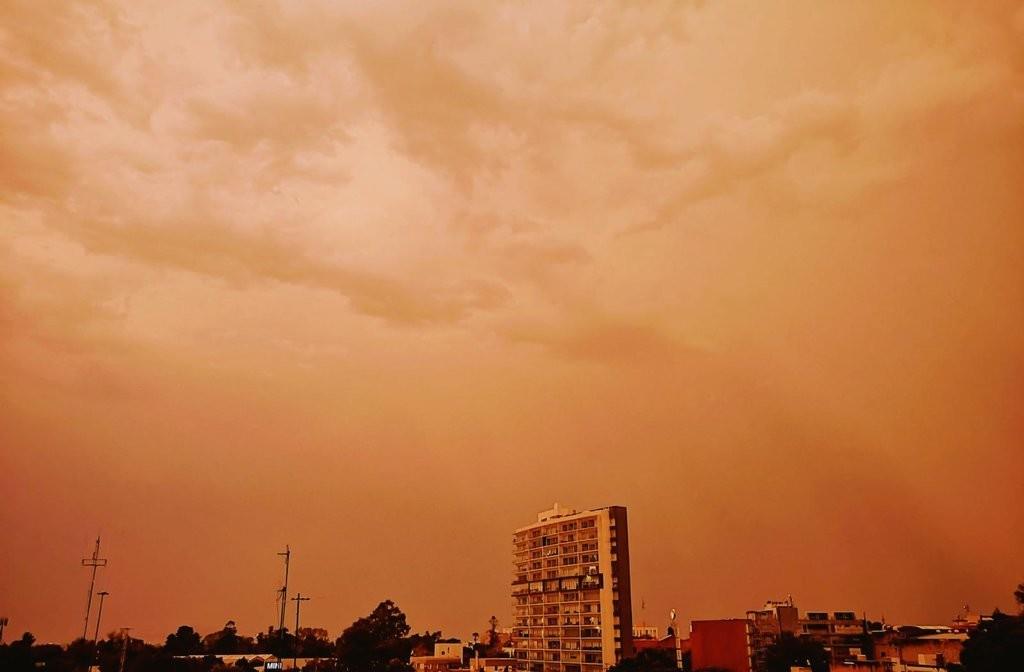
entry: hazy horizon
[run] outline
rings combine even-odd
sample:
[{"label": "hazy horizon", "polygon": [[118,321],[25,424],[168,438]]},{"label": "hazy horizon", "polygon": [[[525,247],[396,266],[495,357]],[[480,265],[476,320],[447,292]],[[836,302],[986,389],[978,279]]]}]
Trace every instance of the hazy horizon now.
[{"label": "hazy horizon", "polygon": [[0,4],[0,487],[0,615],[10,617],[7,640],[28,629],[45,641],[80,635],[88,577],[79,562],[103,533],[104,631],[126,626],[152,641],[187,623],[206,633],[232,618],[249,635],[274,624],[284,543],[295,549],[291,589],[309,595],[302,621],[338,632],[384,599],[394,599],[416,631],[483,632],[491,615],[510,625],[511,533],[556,501],[582,509],[619,503],[629,508],[635,619],[663,627],[671,607],[682,619],[730,617],[791,593],[800,609],[849,609],[891,621],[946,623],[963,606],[1012,608],[1024,533],[1024,9],[1020,2],[633,3],[77,2]]}]

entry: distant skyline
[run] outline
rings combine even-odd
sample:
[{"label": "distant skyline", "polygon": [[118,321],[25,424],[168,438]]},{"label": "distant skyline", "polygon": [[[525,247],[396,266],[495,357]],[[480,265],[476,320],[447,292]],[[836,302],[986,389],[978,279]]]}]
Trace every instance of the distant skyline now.
[{"label": "distant skyline", "polygon": [[250,635],[275,623],[283,546],[294,549],[290,590],[313,598],[302,606],[302,622],[338,632],[386,598],[398,603],[416,631],[483,632],[492,613],[510,625],[511,533],[550,505],[628,506],[635,619],[662,627],[671,607],[684,619],[729,617],[791,593],[800,609],[848,609],[906,622],[947,622],[961,606],[1012,609],[1024,535],[1024,12],[1021,2],[673,2],[657,3],[72,2],[59,5],[19,0],[0,3],[0,488],[0,615],[12,619],[4,635],[64,641],[81,634],[88,575],[79,563],[103,534],[104,629],[132,626],[134,635],[157,641],[183,623],[208,633],[232,619]]}]

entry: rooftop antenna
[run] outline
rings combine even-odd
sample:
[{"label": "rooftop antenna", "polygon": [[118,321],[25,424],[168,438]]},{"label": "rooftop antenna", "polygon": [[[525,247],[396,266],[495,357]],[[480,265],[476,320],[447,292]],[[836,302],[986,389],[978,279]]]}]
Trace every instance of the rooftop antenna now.
[{"label": "rooftop antenna", "polygon": [[285,570],[284,577],[284,584],[280,591],[281,595],[281,604],[279,622],[279,636],[284,642],[284,627],[287,603],[290,557],[291,555],[290,546],[286,544],[286,550],[277,554],[283,557]]},{"label": "rooftop antenna", "polygon": [[100,536],[98,535],[96,539],[94,550],[90,558],[85,558],[81,560],[81,566],[92,567],[91,578],[87,600],[87,607],[85,615],[82,639],[86,639],[88,631],[94,587],[97,570],[100,567],[105,567],[107,564],[107,559],[99,558],[100,544]]}]

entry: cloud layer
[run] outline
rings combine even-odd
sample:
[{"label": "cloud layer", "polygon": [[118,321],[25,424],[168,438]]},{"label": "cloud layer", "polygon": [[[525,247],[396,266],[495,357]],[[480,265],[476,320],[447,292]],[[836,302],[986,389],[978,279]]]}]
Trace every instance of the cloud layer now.
[{"label": "cloud layer", "polygon": [[309,616],[334,631],[387,596],[409,609],[414,625],[465,634],[507,611],[507,533],[553,501],[631,506],[636,592],[659,614],[674,606],[688,618],[734,615],[768,597],[793,593],[804,607],[849,608],[906,619],[945,620],[960,604],[1005,604],[1019,568],[1011,561],[1024,529],[1019,481],[1024,361],[1024,7],[1014,3],[799,3],[524,3],[68,3],[60,9],[15,0],[0,7],[0,438],[5,530],[0,592],[10,597],[12,627],[59,639],[75,633],[81,579],[74,562],[97,527],[110,537],[111,621],[160,638],[184,620],[208,630],[233,617],[253,632],[273,621],[277,546],[300,548],[297,579],[316,597]]}]

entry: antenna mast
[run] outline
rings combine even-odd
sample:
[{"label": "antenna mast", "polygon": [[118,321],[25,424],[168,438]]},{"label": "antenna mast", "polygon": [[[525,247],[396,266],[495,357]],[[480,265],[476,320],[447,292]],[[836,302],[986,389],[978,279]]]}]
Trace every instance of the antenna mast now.
[{"label": "antenna mast", "polygon": [[100,537],[97,536],[93,553],[90,558],[85,558],[81,560],[81,566],[92,567],[91,578],[87,600],[87,607],[85,615],[82,639],[87,639],[88,628],[91,610],[91,606],[97,569],[107,565],[107,559],[99,558],[100,544]]}]

